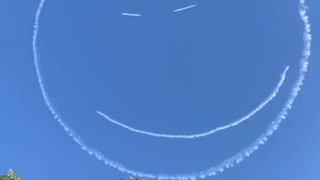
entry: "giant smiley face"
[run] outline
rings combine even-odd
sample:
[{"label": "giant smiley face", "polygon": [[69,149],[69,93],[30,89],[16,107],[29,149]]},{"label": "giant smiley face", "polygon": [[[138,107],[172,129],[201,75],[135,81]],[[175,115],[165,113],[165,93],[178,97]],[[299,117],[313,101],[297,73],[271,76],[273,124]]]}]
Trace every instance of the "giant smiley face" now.
[{"label": "giant smiley face", "polygon": [[[35,18],[33,41],[33,45],[34,61],[39,84],[46,104],[54,117],[72,139],[85,151],[89,154],[95,156],[99,160],[103,161],[105,164],[127,173],[134,175],[155,179],[193,179],[202,178],[215,175],[220,172],[223,172],[225,168],[233,167],[236,164],[240,163],[244,158],[249,156],[267,141],[267,140],[278,128],[282,121],[286,118],[287,114],[299,92],[303,83],[304,78],[307,72],[308,66],[308,60],[310,56],[311,40],[311,31],[309,21],[306,12],[307,8],[304,0],[299,0],[299,13],[304,25],[304,35],[303,33],[304,47],[302,57],[300,63],[299,76],[294,84],[289,98],[280,112],[273,122],[272,121],[266,131],[259,136],[253,143],[233,156],[225,160],[220,164],[199,172],[189,173],[181,175],[173,175],[153,174],[145,173],[129,169],[118,163],[105,157],[103,154],[87,145],[75,131],[69,126],[65,122],[53,106],[47,94],[39,64],[39,59],[37,46],[37,42],[39,27],[39,19],[42,11],[45,4],[45,0],[41,0]],[[285,73],[288,69],[287,67],[282,76],[282,80],[277,87],[280,87],[281,83],[284,79]]]},{"label": "giant smiley face", "polygon": [[[191,134],[183,134],[185,135],[177,134],[168,134],[152,132],[135,128],[120,122],[99,111],[97,111],[98,114],[103,117],[110,122],[123,128],[132,132],[146,135],[150,136],[163,138],[182,139],[192,139],[201,137],[205,137],[220,131],[225,130],[238,125],[247,120],[258,112],[277,96],[277,94],[279,91],[282,85],[285,80],[286,74],[289,68],[287,66],[281,76],[280,80],[274,89],[270,94],[268,97],[267,97],[258,105],[251,111],[247,114],[238,119],[234,120],[234,121],[229,123],[204,132],[197,133]],[[197,4],[194,4],[186,6],[173,10],[172,12],[175,13],[188,10],[197,6]],[[133,12],[128,13],[126,12],[121,14],[125,16],[136,17],[137,17],[148,16],[143,14]]]}]

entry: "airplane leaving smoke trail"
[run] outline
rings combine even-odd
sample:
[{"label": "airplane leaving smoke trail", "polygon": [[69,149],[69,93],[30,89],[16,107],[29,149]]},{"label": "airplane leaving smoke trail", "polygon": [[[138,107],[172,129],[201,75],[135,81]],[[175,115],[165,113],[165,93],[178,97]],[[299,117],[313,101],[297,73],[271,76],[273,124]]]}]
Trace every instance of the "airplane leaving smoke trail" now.
[{"label": "airplane leaving smoke trail", "polygon": [[76,143],[86,152],[101,161],[105,164],[118,170],[135,176],[146,177],[146,178],[164,180],[194,180],[199,178],[203,178],[216,175],[223,172],[226,169],[233,167],[242,162],[245,158],[250,156],[254,152],[260,148],[279,127],[286,118],[303,84],[304,79],[308,69],[308,60],[311,54],[311,43],[312,39],[311,32],[311,27],[307,13],[307,8],[305,0],[299,0],[299,14],[304,26],[303,39],[303,45],[304,45],[301,59],[298,77],[293,86],[289,97],[283,108],[275,119],[269,125],[265,132],[260,135],[254,142],[233,156],[225,160],[218,165],[199,172],[184,174],[173,175],[145,173],[129,169],[119,163],[116,162],[107,158],[100,152],[88,146],[81,138],[61,117],[54,107],[46,91],[40,67],[39,56],[37,46],[37,41],[39,29],[39,19],[46,0],[41,0],[37,9],[35,17],[32,44],[34,59],[34,63],[39,84],[42,95],[47,106],[53,116],[71,138]]},{"label": "airplane leaving smoke trail", "polygon": [[141,14],[133,13],[123,13],[120,15],[126,16],[137,17],[141,17],[142,15]]},{"label": "airplane leaving smoke trail", "polygon": [[229,128],[234,127],[247,120],[254,115],[259,111],[272,100],[276,96],[279,91],[280,88],[285,80],[287,71],[288,71],[289,67],[290,66],[287,66],[281,75],[281,76],[280,80],[275,88],[269,96],[260,104],[253,110],[246,115],[236,120],[235,121],[223,126],[220,126],[216,128],[206,132],[188,135],[184,135],[164,134],[156,133],[142,130],[131,127],[117,121],[111,118],[103,113],[99,111],[96,112],[110,122],[119,126],[135,133],[137,133],[151,136],[156,137],[164,138],[183,139],[191,139],[203,137],[213,134],[219,131],[225,130]]},{"label": "airplane leaving smoke trail", "polygon": [[193,4],[195,5],[192,5],[181,8],[174,10],[172,11],[174,12],[178,12],[182,11],[193,8],[197,6],[197,4]]}]

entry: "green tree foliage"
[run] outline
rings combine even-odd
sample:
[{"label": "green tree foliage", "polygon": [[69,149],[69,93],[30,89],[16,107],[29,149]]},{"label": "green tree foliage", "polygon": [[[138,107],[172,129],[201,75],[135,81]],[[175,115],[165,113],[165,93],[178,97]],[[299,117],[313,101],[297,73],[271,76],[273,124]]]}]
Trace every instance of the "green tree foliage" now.
[{"label": "green tree foliage", "polygon": [[0,176],[0,180],[21,180],[21,178],[17,176],[16,175],[14,171],[10,170],[9,170],[7,174],[1,175]]},{"label": "green tree foliage", "polygon": [[[16,175],[14,171],[10,170],[9,170],[7,174],[1,175],[0,176],[0,180],[21,180],[21,178]],[[126,179],[121,178],[123,179],[119,179],[122,180],[148,180],[148,179],[136,177],[130,177]]]}]

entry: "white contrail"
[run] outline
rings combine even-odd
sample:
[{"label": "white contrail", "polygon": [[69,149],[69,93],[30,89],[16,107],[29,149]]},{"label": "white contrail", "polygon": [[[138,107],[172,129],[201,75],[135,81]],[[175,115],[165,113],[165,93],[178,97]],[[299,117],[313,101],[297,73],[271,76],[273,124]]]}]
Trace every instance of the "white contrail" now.
[{"label": "white contrail", "polygon": [[195,5],[192,5],[181,8],[180,8],[172,11],[174,12],[178,12],[183,11],[189,9],[190,9],[197,6],[197,4],[193,4]]},{"label": "white contrail", "polygon": [[45,3],[45,0],[41,0],[37,9],[35,17],[32,46],[33,46],[34,60],[35,67],[39,85],[45,102],[53,116],[71,138],[75,142],[85,151],[90,155],[92,155],[105,164],[118,170],[133,175],[152,179],[169,180],[185,180],[203,178],[215,175],[242,162],[245,158],[249,156],[268,140],[268,139],[278,128],[284,119],[286,119],[288,112],[291,108],[302,86],[308,67],[308,62],[311,52],[311,43],[312,39],[311,32],[311,27],[307,13],[306,15],[307,8],[305,0],[299,0],[299,13],[304,25],[303,40],[304,46],[300,65],[299,74],[296,81],[293,86],[289,97],[283,108],[275,119],[269,125],[265,132],[258,137],[255,141],[235,155],[225,160],[217,166],[211,167],[206,170],[192,173],[172,175],[162,174],[155,174],[145,173],[129,169],[118,163],[107,158],[100,152],[88,146],[74,130],[63,120],[54,107],[46,92],[46,91],[41,72],[38,52],[37,47],[37,40],[39,29],[39,20],[41,12]]},{"label": "white contrail", "polygon": [[289,67],[290,66],[287,66],[281,75],[281,76],[280,80],[275,88],[269,96],[260,104],[253,110],[246,115],[236,120],[235,121],[223,126],[220,126],[216,128],[206,132],[199,133],[188,135],[184,135],[164,134],[156,133],[142,130],[131,127],[126,125],[111,118],[103,113],[99,111],[96,112],[110,122],[128,130],[137,133],[151,136],[155,137],[166,138],[172,138],[191,139],[198,138],[207,136],[215,133],[219,131],[225,130],[229,128],[234,127],[247,120],[254,115],[272,100],[276,96],[279,91],[280,88],[285,80],[287,71],[288,71]]},{"label": "white contrail", "polygon": [[123,13],[120,15],[126,16],[137,17],[141,17],[142,15],[141,14],[133,13]]}]

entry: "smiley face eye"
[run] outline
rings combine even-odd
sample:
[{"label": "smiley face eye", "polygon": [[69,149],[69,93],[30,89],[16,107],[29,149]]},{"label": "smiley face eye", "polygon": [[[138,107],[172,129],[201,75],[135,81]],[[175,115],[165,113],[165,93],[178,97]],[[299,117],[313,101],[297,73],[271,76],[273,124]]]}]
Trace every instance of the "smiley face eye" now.
[{"label": "smiley face eye", "polygon": [[173,10],[173,12],[176,12],[174,13],[186,10],[193,8],[197,6],[197,4],[192,4],[194,5],[191,5],[184,7]]},{"label": "smiley face eye", "polygon": [[[191,4],[193,5],[189,5],[184,7],[178,8],[173,10],[172,12],[175,13],[187,10],[193,8],[197,6],[197,4]],[[124,12],[120,14],[124,16],[135,17],[141,17],[144,15],[137,13],[132,13]]]},{"label": "smiley face eye", "polygon": [[136,13],[121,13],[121,15],[126,16],[136,17],[140,17],[143,15]]}]

